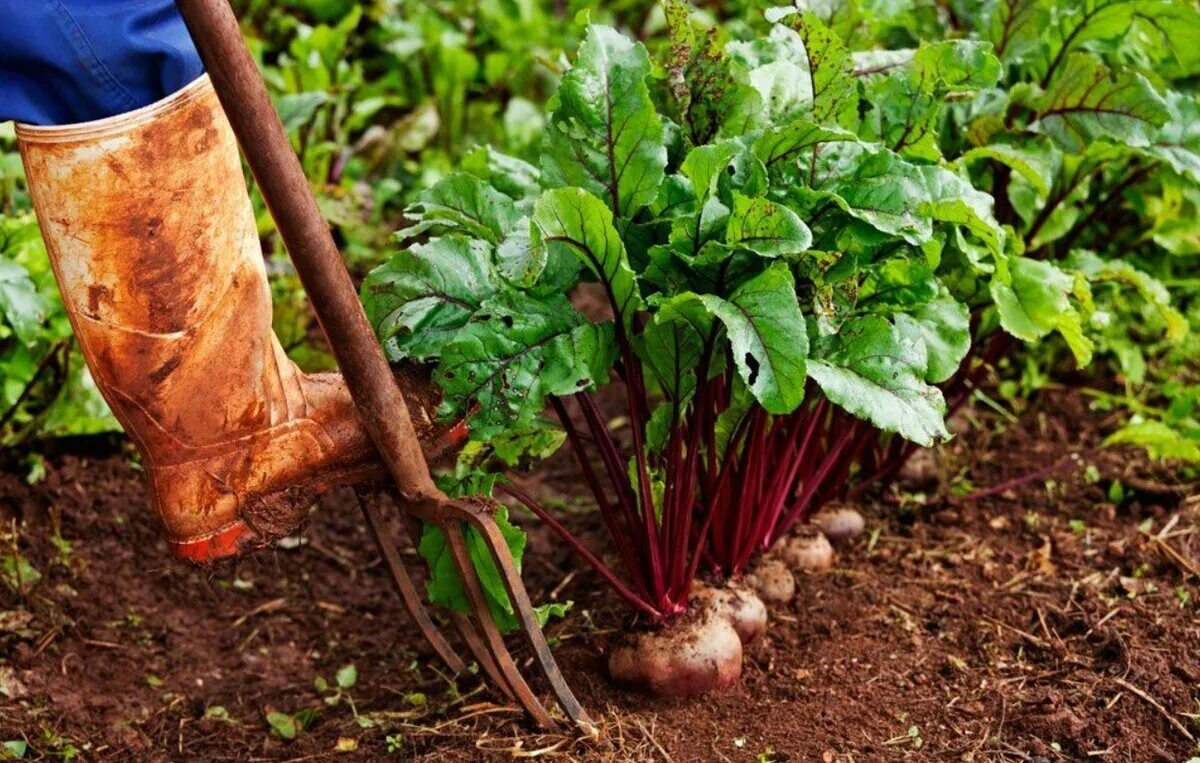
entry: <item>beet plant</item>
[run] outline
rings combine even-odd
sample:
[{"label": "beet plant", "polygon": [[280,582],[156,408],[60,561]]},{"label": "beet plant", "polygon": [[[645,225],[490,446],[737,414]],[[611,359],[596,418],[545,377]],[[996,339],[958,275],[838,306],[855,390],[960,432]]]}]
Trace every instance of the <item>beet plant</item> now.
[{"label": "beet plant", "polygon": [[[401,238],[423,238],[370,275],[363,296],[391,357],[438,361],[435,377],[446,392],[449,413],[466,414],[477,441],[512,443],[545,434],[544,411],[553,411],[612,536],[626,574],[613,573],[528,496],[502,487],[561,532],[637,610],[656,621],[683,612],[698,570],[733,574],[826,496],[838,491],[877,428],[927,446],[947,437],[938,383],[953,375],[970,342],[968,311],[936,277],[935,230],[1001,253],[1005,234],[991,217],[990,200],[949,167],[914,163],[857,135],[859,96],[852,55],[816,16],[795,16],[761,39],[720,46],[708,31],[695,26],[682,6],[672,6],[666,82],[655,81],[646,49],[610,28],[593,25],[548,108],[548,127],[540,169],[482,149],[467,160],[464,171],[427,191]],[[957,91],[977,87],[999,70],[985,45],[946,43],[922,53],[939,78],[952,77]],[[566,295],[581,279],[597,282],[613,319],[594,323],[573,307]],[[622,382],[627,431],[614,434],[592,393],[610,380]]]}]

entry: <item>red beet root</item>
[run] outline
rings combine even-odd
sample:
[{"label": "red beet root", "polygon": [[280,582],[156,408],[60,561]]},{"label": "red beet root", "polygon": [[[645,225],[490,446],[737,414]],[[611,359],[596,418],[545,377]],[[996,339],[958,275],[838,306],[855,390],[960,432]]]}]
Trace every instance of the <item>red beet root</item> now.
[{"label": "red beet root", "polygon": [[630,635],[628,639],[613,650],[609,657],[609,669],[614,680],[655,696],[670,697],[688,697],[728,688],[740,677],[742,662],[742,641],[729,621],[708,607],[699,607],[659,630]]}]

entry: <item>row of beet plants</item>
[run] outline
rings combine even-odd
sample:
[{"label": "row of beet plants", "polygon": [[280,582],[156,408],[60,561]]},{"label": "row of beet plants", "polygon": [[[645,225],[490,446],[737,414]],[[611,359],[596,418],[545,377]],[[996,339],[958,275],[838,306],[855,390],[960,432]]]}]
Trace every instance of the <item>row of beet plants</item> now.
[{"label": "row of beet plants", "polygon": [[[1183,325],[1160,284],[1112,252],[1080,248],[1131,186],[1163,173],[1196,180],[1194,101],[1141,72],[1127,30],[1141,32],[1140,55],[1161,57],[1172,45],[1148,39],[1196,16],[1180,3],[996,2],[951,38],[888,51],[861,35],[862,26],[791,9],[771,12],[764,32],[734,40],[674,0],[665,5],[669,38],[654,61],[644,45],[607,26],[592,26],[548,106],[540,167],[480,147],[412,209],[399,253],[367,278],[362,295],[390,359],[433,363],[447,416],[466,416],[474,434],[455,475],[460,491],[501,491],[545,520],[650,626],[685,620],[697,576],[735,577],[821,505],[890,478],[912,448],[945,441],[947,407],[962,404],[984,370],[1014,342],[1058,337],[1082,364],[1089,362],[1098,340],[1109,353],[1121,343],[1097,298],[1154,316],[1138,329],[1177,337]],[[544,457],[568,447],[611,535],[612,548],[588,548],[533,498],[497,477],[496,468]],[[585,280],[603,295],[609,319],[586,317],[567,296]],[[618,429],[596,392],[611,383],[623,405]],[[430,592],[452,604],[457,583],[434,576]]]}]

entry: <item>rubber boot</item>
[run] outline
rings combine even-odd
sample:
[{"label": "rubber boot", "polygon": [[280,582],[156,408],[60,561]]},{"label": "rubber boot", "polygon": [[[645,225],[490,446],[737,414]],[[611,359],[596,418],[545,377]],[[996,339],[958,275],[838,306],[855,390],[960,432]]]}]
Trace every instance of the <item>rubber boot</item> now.
[{"label": "rubber boot", "polygon": [[[101,392],[143,457],[150,499],[176,555],[200,563],[231,555],[290,533],[301,523],[318,495],[329,488],[382,476],[382,469],[339,374],[304,375],[289,360],[271,330],[272,306],[264,262],[234,136],[206,75],[169,98],[130,113],[76,126],[16,127],[32,198],[68,314],[83,355]],[[435,403],[427,386],[422,396],[406,391],[417,430],[439,449],[462,437],[462,430],[436,431],[430,414]]]}]

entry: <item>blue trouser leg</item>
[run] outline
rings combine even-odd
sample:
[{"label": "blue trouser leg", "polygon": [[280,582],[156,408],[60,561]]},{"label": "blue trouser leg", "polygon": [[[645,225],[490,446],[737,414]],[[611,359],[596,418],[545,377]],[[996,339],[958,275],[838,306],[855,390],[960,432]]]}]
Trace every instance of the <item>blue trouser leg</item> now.
[{"label": "blue trouser leg", "polygon": [[203,73],[203,66],[173,0],[0,0],[0,121],[12,120],[35,125],[59,125],[88,121],[131,111],[174,93]]}]

